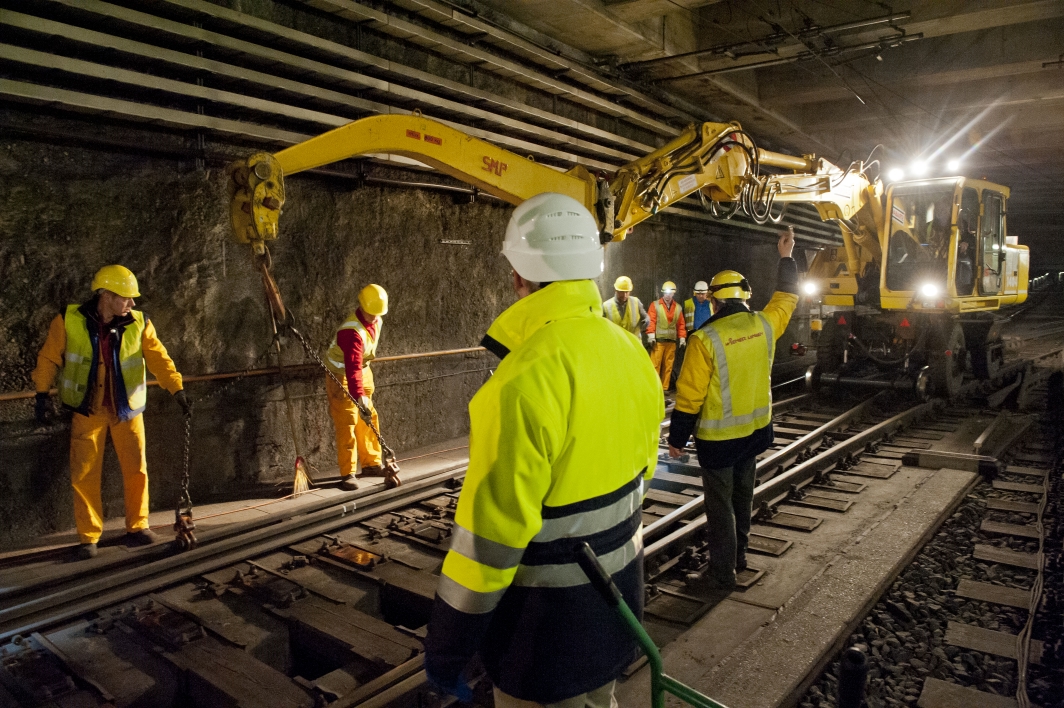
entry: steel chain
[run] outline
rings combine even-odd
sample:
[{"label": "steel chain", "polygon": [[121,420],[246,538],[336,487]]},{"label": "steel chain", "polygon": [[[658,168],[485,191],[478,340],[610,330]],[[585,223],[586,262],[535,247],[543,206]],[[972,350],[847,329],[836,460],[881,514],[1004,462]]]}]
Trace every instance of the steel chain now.
[{"label": "steel chain", "polygon": [[184,440],[183,463],[183,470],[181,480],[181,494],[177,505],[179,508],[183,507],[191,511],[192,507],[192,503],[189,491],[190,479],[190,454],[191,432],[191,415],[186,415],[184,419]]},{"label": "steel chain", "polygon": [[395,454],[387,444],[379,431],[372,421],[372,415],[370,410],[362,404],[360,400],[353,396],[348,389],[325,363],[318,354],[289,320],[293,317],[289,310],[288,317],[283,323],[299,341],[308,355],[315,361],[337,386],[341,388],[356,407],[360,416],[374,434],[381,447],[385,458],[395,462]]}]

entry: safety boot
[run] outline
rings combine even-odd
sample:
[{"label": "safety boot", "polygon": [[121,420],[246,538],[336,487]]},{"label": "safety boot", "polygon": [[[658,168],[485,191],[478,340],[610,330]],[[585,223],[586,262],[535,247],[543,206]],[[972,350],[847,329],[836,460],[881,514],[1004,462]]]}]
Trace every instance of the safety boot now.
[{"label": "safety boot", "polygon": [[85,560],[95,558],[98,554],[97,543],[81,543],[76,550],[76,558],[79,560]]},{"label": "safety boot", "polygon": [[357,490],[359,486],[355,475],[354,474],[342,477],[340,485],[340,489],[344,491],[352,491]]},{"label": "safety boot", "polygon": [[728,594],[736,589],[736,583],[734,575],[728,580],[723,580],[715,577],[706,572],[688,573],[685,579],[685,584],[688,591],[698,595],[705,595]]},{"label": "safety boot", "polygon": [[127,533],[125,537],[126,544],[130,546],[145,546],[150,545],[160,540],[158,535],[147,528]]},{"label": "safety boot", "polygon": [[360,476],[365,477],[376,477],[383,476],[382,465],[371,465],[371,466],[362,467]]}]

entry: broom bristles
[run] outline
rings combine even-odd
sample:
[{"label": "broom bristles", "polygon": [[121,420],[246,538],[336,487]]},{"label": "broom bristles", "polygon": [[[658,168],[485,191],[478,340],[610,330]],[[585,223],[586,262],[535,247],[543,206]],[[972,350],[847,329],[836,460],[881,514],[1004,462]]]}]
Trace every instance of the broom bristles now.
[{"label": "broom bristles", "polygon": [[310,480],[305,469],[305,463],[302,457],[297,457],[295,463],[295,471],[293,485],[293,495],[297,496],[303,493],[310,491]]}]

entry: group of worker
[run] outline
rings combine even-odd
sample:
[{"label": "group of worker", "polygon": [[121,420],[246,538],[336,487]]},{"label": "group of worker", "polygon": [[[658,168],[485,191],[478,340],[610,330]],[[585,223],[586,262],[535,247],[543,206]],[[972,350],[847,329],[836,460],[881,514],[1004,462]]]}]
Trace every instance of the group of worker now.
[{"label": "group of worker", "polygon": [[[700,280],[695,284],[692,296],[684,302],[681,315],[675,297],[677,287],[673,281],[665,281],[661,288],[661,296],[647,312],[640,300],[631,294],[634,282],[627,276],[619,276],[614,283],[615,296],[603,303],[603,316],[637,336],[646,333],[646,343],[655,369],[658,373],[664,391],[671,391],[675,382],[674,371],[682,361],[683,351],[686,346],[688,333],[698,330],[712,315],[709,302],[710,284]],[[725,271],[717,275],[723,281],[730,277],[735,271]]]},{"label": "group of worker", "polygon": [[[638,648],[619,616],[599,595],[576,562],[576,552],[587,543],[636,615],[642,615],[644,596],[641,504],[658,461],[660,425],[664,416],[662,354],[651,362],[637,333],[643,319],[657,346],[689,342],[668,437],[668,455],[679,457],[693,433],[704,482],[710,557],[706,571],[687,578],[693,592],[730,591],[745,564],[755,457],[772,442],[770,376],[775,342],[785,329],[798,299],[792,232],[780,235],[777,290],[763,312],[748,309],[751,287],[740,274],[725,270],[692,299],[709,304],[710,316],[685,322],[669,291],[648,314],[630,293],[630,281],[619,279],[616,297],[604,307],[595,281],[605,268],[596,220],[583,205],[566,195],[548,193],[529,198],[514,210],[502,243],[517,300],[491,324],[481,344],[501,358],[497,370],[470,401],[469,460],[424,645],[426,678],[439,690],[470,701],[467,666],[477,653],[493,683],[497,708],[615,706],[614,682],[637,656]],[[70,306],[54,320],[34,373],[39,417],[47,417],[48,391],[59,370],[62,403],[73,411],[71,463],[78,528],[85,556],[93,555],[101,530],[99,483],[103,444],[109,430],[114,438],[126,485],[126,529],[134,543],[150,543],[142,413],[145,401],[145,368],[190,412],[180,378],[147,317],[131,308],[138,289],[132,273],[118,265],[98,272],[89,303]],[[330,411],[336,426],[341,474],[352,487],[356,455],[364,473],[380,466],[380,452],[366,421],[377,424],[372,405],[373,381],[367,366],[374,356],[388,304],[384,289],[370,285],[359,294],[359,307],[342,323],[328,351]]]},{"label": "group of worker", "polygon": [[[160,539],[149,527],[149,498],[143,413],[147,399],[147,372],[151,372],[180,405],[186,418],[191,416],[192,403],[183,389],[183,381],[149,317],[132,307],[140,293],[136,276],[123,265],[108,265],[96,272],[91,284],[92,298],[83,304],[69,304],[52,321],[32,375],[35,388],[35,418],[44,425],[55,416],[49,392],[58,375],[59,398],[64,408],[72,411],[70,460],[75,522],[80,543],[75,554],[82,560],[96,557],[103,530],[102,471],[105,442],[110,434],[122,474],[127,545],[150,545]],[[382,451],[378,436],[379,417],[371,399],[375,388],[369,364],[374,358],[388,304],[387,292],[373,283],[360,290],[357,307],[340,326],[326,354],[326,390],[335,431],[342,490],[357,489],[356,470],[360,465],[362,477],[382,474]]]}]

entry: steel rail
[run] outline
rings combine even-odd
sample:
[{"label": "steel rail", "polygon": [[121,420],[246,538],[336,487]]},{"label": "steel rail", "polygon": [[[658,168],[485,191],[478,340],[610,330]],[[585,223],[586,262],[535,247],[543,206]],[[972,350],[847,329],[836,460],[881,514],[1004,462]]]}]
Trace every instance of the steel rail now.
[{"label": "steel rail", "polygon": [[450,481],[464,473],[464,468],[436,474],[373,495],[368,506],[360,507],[349,501],[256,531],[130,569],[71,588],[25,602],[0,612],[0,644],[18,634],[23,635],[135,597],[244,560],[357,522],[445,492]]},{"label": "steel rail", "polygon": [[[39,590],[60,585],[67,582],[76,582],[79,587],[84,587],[85,578],[123,567],[173,555],[173,544],[160,543],[125,554],[109,557],[103,556],[68,567],[61,568],[60,572],[38,576],[22,584],[0,588],[0,603]],[[363,499],[382,493],[375,485],[350,492],[342,493],[329,498],[311,502],[292,509],[271,513],[245,521],[220,526],[197,534],[198,547],[203,548],[212,543],[284,522],[345,503],[361,503]],[[464,469],[468,461],[464,460],[431,473],[442,474]],[[419,480],[408,480],[407,484],[415,484]],[[60,550],[67,552],[70,547],[66,546]]]},{"label": "steel rail", "polygon": [[[793,488],[806,485],[829,467],[853,452],[909,423],[914,419],[931,411],[933,401],[916,405],[845,440],[818,455],[755,487],[752,505],[757,508],[765,504],[771,506],[785,500]],[[706,515],[702,514],[674,532],[644,547],[644,556],[649,557],[661,552],[672,544],[693,534],[706,524]],[[660,523],[671,517],[675,520],[681,518],[676,512],[686,508],[688,514],[702,504],[702,497],[698,497],[655,523]]]}]

